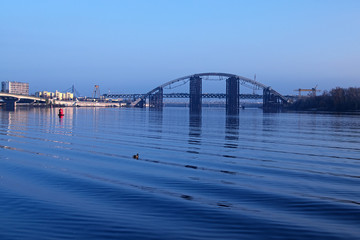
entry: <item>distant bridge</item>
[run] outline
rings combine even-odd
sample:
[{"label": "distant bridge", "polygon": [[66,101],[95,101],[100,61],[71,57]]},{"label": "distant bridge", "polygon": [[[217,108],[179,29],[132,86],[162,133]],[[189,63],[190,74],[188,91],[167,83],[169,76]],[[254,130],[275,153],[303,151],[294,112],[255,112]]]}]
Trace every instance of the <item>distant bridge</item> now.
[{"label": "distant bridge", "polygon": [[[149,106],[155,108],[161,108],[163,105],[163,97],[169,97],[190,98],[190,112],[197,112],[201,111],[202,102],[202,98],[226,98],[226,109],[229,114],[238,113],[240,105],[239,99],[243,97],[247,97],[251,98],[251,95],[246,95],[239,94],[240,86],[241,85],[254,90],[263,90],[263,95],[252,95],[255,99],[263,99],[263,110],[276,110],[281,109],[283,105],[287,103],[288,99],[270,87],[263,84],[252,79],[228,73],[217,73],[212,72],[208,73],[201,73],[185,76],[165,83],[153,89],[145,94],[137,95],[131,103],[131,107],[143,107],[147,99],[149,99]],[[207,95],[202,93],[202,80],[210,80],[211,77],[216,77],[220,80],[226,80],[226,94],[209,94]],[[183,85],[189,82],[189,94],[164,94],[163,90],[167,88],[171,89],[178,86],[174,84]]]},{"label": "distant bridge", "polygon": [[29,103],[40,102],[46,102],[46,99],[38,97],[30,96],[26,95],[12,94],[13,93],[0,92],[0,99],[1,99],[5,102],[7,110],[8,109],[13,109],[15,106],[17,102],[25,102]]}]

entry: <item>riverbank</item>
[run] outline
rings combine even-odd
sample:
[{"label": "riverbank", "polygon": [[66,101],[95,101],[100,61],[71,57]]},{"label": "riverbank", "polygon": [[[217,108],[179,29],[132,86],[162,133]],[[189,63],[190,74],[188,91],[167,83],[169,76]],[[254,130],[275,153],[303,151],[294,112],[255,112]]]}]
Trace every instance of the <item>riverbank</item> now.
[{"label": "riverbank", "polygon": [[113,102],[100,102],[74,101],[60,101],[58,100],[54,102],[56,103],[54,104],[66,107],[123,107],[127,105],[125,103]]},{"label": "riverbank", "polygon": [[342,113],[347,112],[360,112],[360,88],[342,88],[336,87],[338,88],[333,89],[329,92],[325,92],[320,96],[310,96],[301,98],[296,101],[286,108],[289,110],[298,111],[334,112],[338,112]]},{"label": "riverbank", "polygon": [[330,114],[347,115],[360,115],[360,111],[332,111],[314,110],[285,110],[285,112],[290,113],[296,113],[313,114]]},{"label": "riverbank", "polygon": [[50,103],[17,103],[16,106],[21,107],[19,106],[28,107],[125,107],[126,105],[125,103],[113,102],[90,102],[84,101],[62,101],[56,100]]}]

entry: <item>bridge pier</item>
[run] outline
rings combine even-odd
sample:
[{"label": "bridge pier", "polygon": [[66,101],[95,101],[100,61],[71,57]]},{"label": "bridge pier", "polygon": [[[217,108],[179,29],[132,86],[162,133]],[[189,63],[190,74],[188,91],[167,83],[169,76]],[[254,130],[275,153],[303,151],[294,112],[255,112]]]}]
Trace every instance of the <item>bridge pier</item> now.
[{"label": "bridge pier", "polygon": [[239,88],[240,90],[239,83],[239,79],[235,77],[231,77],[226,80],[226,113],[229,115],[235,115],[239,114],[239,108],[240,104],[239,99]]},{"label": "bridge pier", "polygon": [[5,103],[5,109],[8,111],[14,111],[16,107],[16,102],[20,101],[18,100],[20,99],[8,97],[7,98],[3,98],[3,100]]},{"label": "bridge pier", "polygon": [[149,96],[149,107],[151,108],[162,109],[163,105],[163,88],[159,87],[157,92]]},{"label": "bridge pier", "polygon": [[283,104],[282,100],[272,92],[270,87],[268,87],[263,89],[263,111],[266,112],[279,112],[282,110]]},{"label": "bridge pier", "polygon": [[190,112],[193,113],[200,113],[202,109],[202,79],[198,76],[193,76],[191,77],[190,78],[190,102]]}]

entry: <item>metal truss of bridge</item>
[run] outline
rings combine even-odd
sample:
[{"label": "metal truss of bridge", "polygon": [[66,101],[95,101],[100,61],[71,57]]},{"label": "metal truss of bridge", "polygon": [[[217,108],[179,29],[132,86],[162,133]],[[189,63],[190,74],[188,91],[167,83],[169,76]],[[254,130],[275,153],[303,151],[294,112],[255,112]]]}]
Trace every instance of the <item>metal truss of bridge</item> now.
[{"label": "metal truss of bridge", "polygon": [[16,103],[21,102],[31,103],[40,102],[45,103],[46,101],[46,99],[32,96],[23,95],[8,93],[4,92],[0,92],[0,99],[1,99],[5,102],[7,110],[8,109],[14,109],[16,105]]},{"label": "metal truss of bridge", "polygon": [[[189,106],[191,112],[201,112],[202,98],[226,98],[226,111],[230,114],[235,114],[239,113],[240,102],[239,101],[240,98],[263,98],[263,109],[266,111],[274,111],[281,109],[283,105],[289,101],[286,98],[272,88],[254,80],[244,77],[232,74],[224,73],[200,73],[182,77],[165,83],[153,89],[145,94],[141,94],[131,97],[136,97],[131,104],[132,107],[143,107],[147,99],[149,99],[149,106],[153,108],[161,108],[163,105],[163,98],[166,97],[189,98],[190,100]],[[202,80],[211,80],[214,76],[220,80],[226,80],[226,94],[202,94]],[[184,85],[189,83],[189,93],[169,94],[164,94],[163,89],[172,89],[178,86]],[[240,85],[241,85],[254,90],[262,90],[264,95],[245,95],[239,94],[240,90]]]},{"label": "metal truss of bridge", "polygon": [[[113,93],[115,94],[104,94],[102,95],[106,98],[112,98],[133,99],[135,100],[144,95],[142,94],[119,94]],[[203,93],[202,96],[203,100],[204,98],[206,99],[210,98],[215,99],[225,99],[227,94],[223,93]],[[163,98],[189,98],[191,94],[187,93],[163,93]],[[264,95],[254,94],[239,94],[239,98],[242,99],[262,99]]]}]

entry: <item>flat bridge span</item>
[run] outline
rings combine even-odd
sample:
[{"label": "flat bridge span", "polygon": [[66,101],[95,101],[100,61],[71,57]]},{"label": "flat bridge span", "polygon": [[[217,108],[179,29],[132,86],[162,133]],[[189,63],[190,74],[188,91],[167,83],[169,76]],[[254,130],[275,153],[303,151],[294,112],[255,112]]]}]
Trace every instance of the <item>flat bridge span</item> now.
[{"label": "flat bridge span", "polygon": [[16,105],[17,102],[25,102],[29,103],[40,102],[46,102],[46,99],[38,97],[25,95],[14,94],[12,93],[0,92],[0,99],[2,99],[5,103],[7,109],[14,109]]}]

